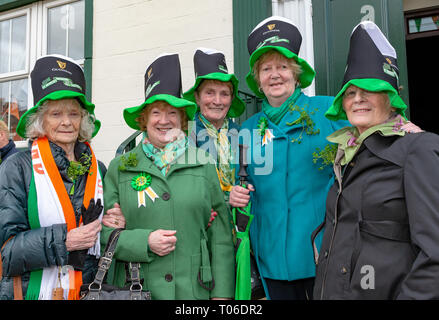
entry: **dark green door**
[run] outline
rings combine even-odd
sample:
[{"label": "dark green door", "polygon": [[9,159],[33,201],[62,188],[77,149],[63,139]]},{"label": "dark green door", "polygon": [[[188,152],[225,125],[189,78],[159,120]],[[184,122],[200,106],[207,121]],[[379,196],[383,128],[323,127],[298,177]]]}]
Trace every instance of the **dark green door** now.
[{"label": "dark green door", "polygon": [[335,95],[340,90],[346,64],[350,35],[354,27],[363,20],[369,20],[375,22],[386,36],[397,52],[398,64],[400,71],[400,84],[403,88],[401,94],[404,101],[409,105],[405,37],[403,7],[402,0],[313,0],[313,22],[315,63],[316,77],[315,81],[316,89],[316,95]]}]

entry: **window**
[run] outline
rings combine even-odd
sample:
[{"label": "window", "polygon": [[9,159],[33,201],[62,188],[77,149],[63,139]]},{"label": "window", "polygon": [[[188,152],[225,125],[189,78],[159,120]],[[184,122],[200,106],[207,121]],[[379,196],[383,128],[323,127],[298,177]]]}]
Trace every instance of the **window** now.
[{"label": "window", "polygon": [[418,9],[405,12],[405,16],[406,38],[408,40],[420,38],[424,37],[439,36],[439,6],[423,9]]},{"label": "window", "polygon": [[21,8],[0,13],[0,119],[7,123],[12,137],[19,147],[27,146],[25,141],[14,132],[22,114],[34,105],[31,90],[30,75],[31,69],[38,57],[48,54],[60,54],[69,56],[82,65],[84,64],[85,0],[59,0],[47,1],[37,1],[30,5]]}]

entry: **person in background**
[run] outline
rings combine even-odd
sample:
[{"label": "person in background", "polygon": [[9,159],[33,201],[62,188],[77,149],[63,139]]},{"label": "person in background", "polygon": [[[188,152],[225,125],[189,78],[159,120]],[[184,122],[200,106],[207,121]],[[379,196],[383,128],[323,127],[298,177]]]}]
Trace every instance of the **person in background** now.
[{"label": "person in background", "polygon": [[0,166],[0,235],[2,266],[3,271],[0,292],[0,299],[55,300],[74,300],[79,298],[79,289],[82,283],[91,282],[97,269],[97,258],[100,253],[100,235],[103,199],[102,178],[105,174],[105,166],[97,161],[89,142],[97,133],[101,124],[94,116],[94,104],[88,101],[85,95],[85,80],[82,67],[68,57],[57,55],[49,55],[38,58],[31,73],[32,92],[35,106],[31,108],[21,117],[17,127],[17,134],[29,140],[30,149],[12,155]]},{"label": "person in background", "polygon": [[328,140],[338,145],[334,168],[337,179],[331,188],[327,198],[325,224],[315,231],[314,236],[325,227],[320,253],[316,255],[317,268],[314,292],[314,299],[439,299],[439,191],[439,136],[427,132],[408,134],[400,128],[406,121],[404,112],[407,107],[398,93],[399,75],[396,52],[381,31],[373,22],[365,21],[356,26],[351,35],[349,52],[342,87],[325,116],[331,120],[348,119],[352,126],[341,129],[329,136]]},{"label": "person in background", "polygon": [[[140,262],[140,276],[144,278],[143,289],[151,291],[152,299],[231,299],[234,295],[234,251],[232,239],[229,210],[224,200],[214,163],[201,163],[196,156],[200,150],[188,145],[187,130],[187,120],[192,119],[196,111],[196,104],[181,98],[181,74],[178,54],[163,54],[155,59],[145,70],[145,101],[139,106],[125,109],[123,115],[126,122],[133,129],[143,131],[143,141],[127,154],[117,157],[111,161],[104,183],[105,208],[110,208],[117,202],[125,217],[126,225],[119,238],[107,280],[111,284],[122,287],[127,283],[125,268],[125,262]],[[113,229],[104,226],[102,232],[102,245],[106,244]],[[208,228],[212,208],[219,214]],[[207,160],[208,155],[201,150]]]},{"label": "person in background", "polygon": [[11,138],[10,140],[10,136],[9,132],[8,127],[4,121],[0,120],[0,165],[6,158],[19,151],[16,148],[15,144]]}]

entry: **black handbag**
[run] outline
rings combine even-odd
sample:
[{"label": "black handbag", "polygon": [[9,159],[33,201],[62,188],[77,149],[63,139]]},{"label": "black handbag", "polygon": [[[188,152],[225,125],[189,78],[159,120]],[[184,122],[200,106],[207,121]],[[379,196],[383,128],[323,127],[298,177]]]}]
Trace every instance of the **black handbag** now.
[{"label": "black handbag", "polygon": [[92,283],[82,285],[80,291],[80,300],[151,300],[151,294],[149,290],[145,291],[141,291],[143,289],[140,278],[140,263],[134,263],[130,262],[128,263],[130,274],[129,282],[131,282],[131,285],[121,288],[111,285],[103,283],[106,274],[111,265],[112,260],[119,236],[123,229],[115,229],[111,234],[103,255],[100,259],[98,265],[98,270]]}]

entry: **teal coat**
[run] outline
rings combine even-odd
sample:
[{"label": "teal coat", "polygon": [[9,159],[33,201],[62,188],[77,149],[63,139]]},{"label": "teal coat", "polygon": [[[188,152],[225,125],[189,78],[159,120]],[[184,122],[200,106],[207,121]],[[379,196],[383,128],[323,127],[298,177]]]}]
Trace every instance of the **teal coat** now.
[{"label": "teal coat", "polygon": [[[315,266],[311,241],[311,233],[324,221],[326,196],[333,181],[333,173],[332,166],[326,166],[323,170],[319,170],[321,163],[313,163],[313,153],[330,143],[325,138],[338,129],[347,125],[348,121],[332,122],[324,117],[324,113],[332,103],[333,97],[319,96],[309,97],[302,93],[296,101],[296,105],[305,109],[314,123],[314,130],[321,130],[315,135],[308,135],[303,129],[302,124],[287,125],[299,118],[299,111],[288,112],[277,126],[268,119],[268,125],[275,137],[266,145],[262,146],[262,137],[256,129],[260,118],[267,116],[262,112],[256,114],[243,123],[240,133],[244,143],[250,146],[247,154],[249,181],[254,186],[256,191],[252,193],[252,213],[255,217],[251,225],[250,233],[252,248],[256,257],[261,275],[266,278],[291,281],[315,276]],[[317,240],[320,246],[321,239]],[[298,138],[296,142],[291,141]]]},{"label": "teal coat", "polygon": [[[125,284],[124,261],[141,262],[141,278],[144,278],[144,288],[151,291],[153,299],[208,299],[212,297],[234,297],[234,251],[230,221],[230,212],[224,201],[213,162],[204,165],[197,161],[187,161],[183,164],[178,163],[173,165],[165,178],[155,165],[147,158],[140,145],[130,152],[135,154],[139,164],[134,167],[126,166],[125,172],[118,169],[121,162],[121,156],[112,160],[104,181],[104,194],[105,210],[112,208],[115,202],[119,203],[126,220],[126,229],[122,232],[116,247],[115,257],[118,261],[113,263],[108,276],[108,282],[120,286]],[[160,257],[148,249],[148,234],[158,229],[176,230],[177,241],[175,250],[166,256]],[[131,180],[143,171],[152,177],[151,187],[159,197],[154,203],[146,196],[146,206],[138,207],[138,195],[131,185]],[[207,280],[210,274],[216,283],[212,291],[205,290],[198,282],[199,271]],[[184,159],[195,160],[190,156],[201,152],[206,160],[206,153],[202,150],[189,147]],[[103,227],[101,242],[105,246],[112,228]],[[206,232],[212,207],[219,214]],[[212,282],[206,282],[205,286],[210,287]]]}]

